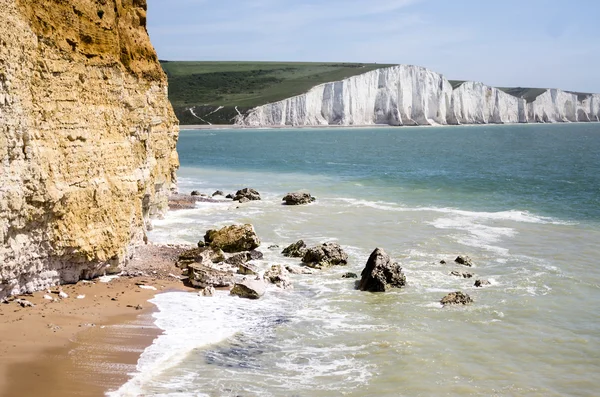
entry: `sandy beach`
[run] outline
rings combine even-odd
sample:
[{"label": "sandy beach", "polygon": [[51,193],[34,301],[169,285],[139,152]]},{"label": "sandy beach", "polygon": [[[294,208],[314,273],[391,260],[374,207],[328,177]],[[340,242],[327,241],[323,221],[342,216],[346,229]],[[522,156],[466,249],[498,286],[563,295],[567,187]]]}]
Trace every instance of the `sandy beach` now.
[{"label": "sandy beach", "polygon": [[[135,258],[124,268],[128,276],[123,275],[108,282],[98,280],[82,281],[75,285],[65,285],[60,289],[69,296],[61,299],[58,294],[59,288],[18,297],[33,303],[35,307],[21,307],[16,299],[0,305],[0,356],[0,396],[64,396],[101,396],[125,383],[130,373],[134,371],[139,356],[161,331],[152,322],[153,305],[147,301],[158,293],[175,290],[188,290],[181,281],[172,276],[179,273],[173,262],[183,247],[171,246],[148,245],[138,248]],[[52,297],[52,301],[45,298]]]}]

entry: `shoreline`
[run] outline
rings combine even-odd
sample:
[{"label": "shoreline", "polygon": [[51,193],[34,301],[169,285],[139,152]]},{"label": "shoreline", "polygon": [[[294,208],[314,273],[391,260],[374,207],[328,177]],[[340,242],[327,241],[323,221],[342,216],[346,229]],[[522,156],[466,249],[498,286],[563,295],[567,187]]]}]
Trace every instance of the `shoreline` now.
[{"label": "shoreline", "polygon": [[[70,297],[58,300],[58,295],[41,291],[21,298],[32,302],[35,307],[20,307],[15,301],[0,305],[0,352],[3,358],[0,362],[0,396],[33,396],[62,397],[71,395],[84,396],[104,396],[107,392],[116,390],[130,379],[141,353],[163,332],[154,324],[152,315],[157,308],[147,301],[160,293],[172,291],[194,291],[170,274],[178,274],[173,258],[180,253],[183,247],[148,244],[137,249],[133,261],[125,267],[125,271],[137,276],[122,276],[105,283],[99,280],[83,281],[73,285],[63,285],[62,290]],[[46,300],[43,295],[51,295],[56,301]],[[151,286],[157,289],[143,288],[139,285]]]},{"label": "shoreline", "polygon": [[565,122],[543,123],[507,123],[469,124],[445,124],[423,125],[401,125],[397,126],[393,125],[376,124],[368,125],[306,125],[302,126],[284,125],[262,126],[248,126],[232,124],[228,125],[219,124],[205,125],[200,124],[194,125],[180,125],[180,131],[186,130],[190,131],[201,130],[273,130],[289,129],[291,130],[298,129],[352,129],[381,128],[397,129],[410,128],[424,128],[447,127],[457,127],[508,126],[549,126],[571,124],[583,125],[592,124],[599,124],[600,121],[584,121],[582,122]]}]

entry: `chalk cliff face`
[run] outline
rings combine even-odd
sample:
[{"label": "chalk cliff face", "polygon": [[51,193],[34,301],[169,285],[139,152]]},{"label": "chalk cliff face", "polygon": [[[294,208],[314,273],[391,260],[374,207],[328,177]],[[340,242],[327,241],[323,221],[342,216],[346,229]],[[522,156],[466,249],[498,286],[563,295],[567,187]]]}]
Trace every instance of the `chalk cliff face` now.
[{"label": "chalk cliff face", "polygon": [[531,102],[477,82],[464,82],[453,90],[449,81],[441,75],[418,66],[399,65],[389,68],[380,69],[339,81],[316,86],[305,94],[255,108],[246,115],[237,118],[236,124],[255,127],[266,126],[351,125],[424,125],[553,122],[597,121],[600,116],[600,95],[594,94],[579,102],[578,95],[555,89],[548,90]]},{"label": "chalk cliff face", "polygon": [[174,182],[178,161],[175,149],[178,132],[177,122],[167,99],[166,81],[146,31],[146,0],[0,0],[0,193],[0,296],[43,288],[58,283],[72,282],[109,271],[126,261],[133,247],[144,239],[147,218],[166,209],[168,193]]}]

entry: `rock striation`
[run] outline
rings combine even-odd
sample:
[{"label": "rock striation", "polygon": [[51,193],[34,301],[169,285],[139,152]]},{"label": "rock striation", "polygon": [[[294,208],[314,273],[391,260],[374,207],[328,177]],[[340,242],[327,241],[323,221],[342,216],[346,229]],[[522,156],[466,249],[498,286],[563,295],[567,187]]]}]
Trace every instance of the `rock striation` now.
[{"label": "rock striation", "polygon": [[54,1],[24,0],[0,0],[0,173],[0,296],[42,289],[60,283],[69,283],[113,271],[128,260],[135,246],[143,242],[150,217],[166,210],[168,195],[174,184],[178,160],[175,148],[178,135],[177,121],[167,98],[167,83],[146,30],[146,1],[88,0]]},{"label": "rock striation", "polygon": [[252,127],[340,125],[389,125],[393,126],[482,124],[600,121],[600,94],[580,95],[556,89],[548,89],[528,104],[527,99],[514,96],[496,88],[477,82],[464,82],[453,88],[450,82],[442,75],[422,67],[409,65],[399,65],[391,67],[379,69],[338,81],[315,86],[305,94],[257,107],[237,117],[235,124]]}]

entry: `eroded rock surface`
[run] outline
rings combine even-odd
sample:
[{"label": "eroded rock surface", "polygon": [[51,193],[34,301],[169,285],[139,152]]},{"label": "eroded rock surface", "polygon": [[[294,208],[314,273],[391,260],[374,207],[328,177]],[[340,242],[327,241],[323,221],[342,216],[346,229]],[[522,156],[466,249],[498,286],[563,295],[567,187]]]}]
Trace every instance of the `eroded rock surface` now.
[{"label": "eroded rock surface", "polygon": [[291,257],[302,258],[305,254],[308,248],[303,240],[299,240],[298,242],[294,243],[287,247],[283,249],[282,254],[287,257]]},{"label": "eroded rock surface", "polygon": [[250,279],[247,279],[235,284],[230,293],[232,295],[236,295],[242,298],[253,299],[258,299],[264,295],[266,291],[266,286],[263,281]]},{"label": "eroded rock surface", "polygon": [[146,1],[86,0],[56,1],[0,0],[0,167],[0,296],[42,289],[60,283],[68,283],[114,271],[128,260],[135,246],[143,242],[150,217],[166,211],[169,192],[174,185],[178,160],[175,148],[178,134],[177,122],[167,98],[167,82],[146,31]]},{"label": "eroded rock surface", "polygon": [[283,197],[284,205],[302,205],[311,203],[317,200],[310,193],[306,192],[292,192]]},{"label": "eroded rock surface", "polygon": [[303,263],[310,267],[320,269],[338,265],[343,266],[347,264],[348,259],[348,255],[346,254],[338,243],[328,242],[312,248],[307,249],[302,259]]},{"label": "eroded rock surface", "polygon": [[472,298],[470,296],[459,291],[458,291],[448,294],[448,295],[441,299],[440,303],[445,306],[448,305],[458,305],[460,304],[465,305],[473,302]]},{"label": "eroded rock surface", "polygon": [[243,225],[233,225],[217,230],[210,230],[206,232],[204,239],[206,244],[210,245],[211,248],[216,249],[220,249],[229,253],[235,253],[245,251],[251,251],[260,246],[260,241],[254,230],[253,226],[249,224]]}]

